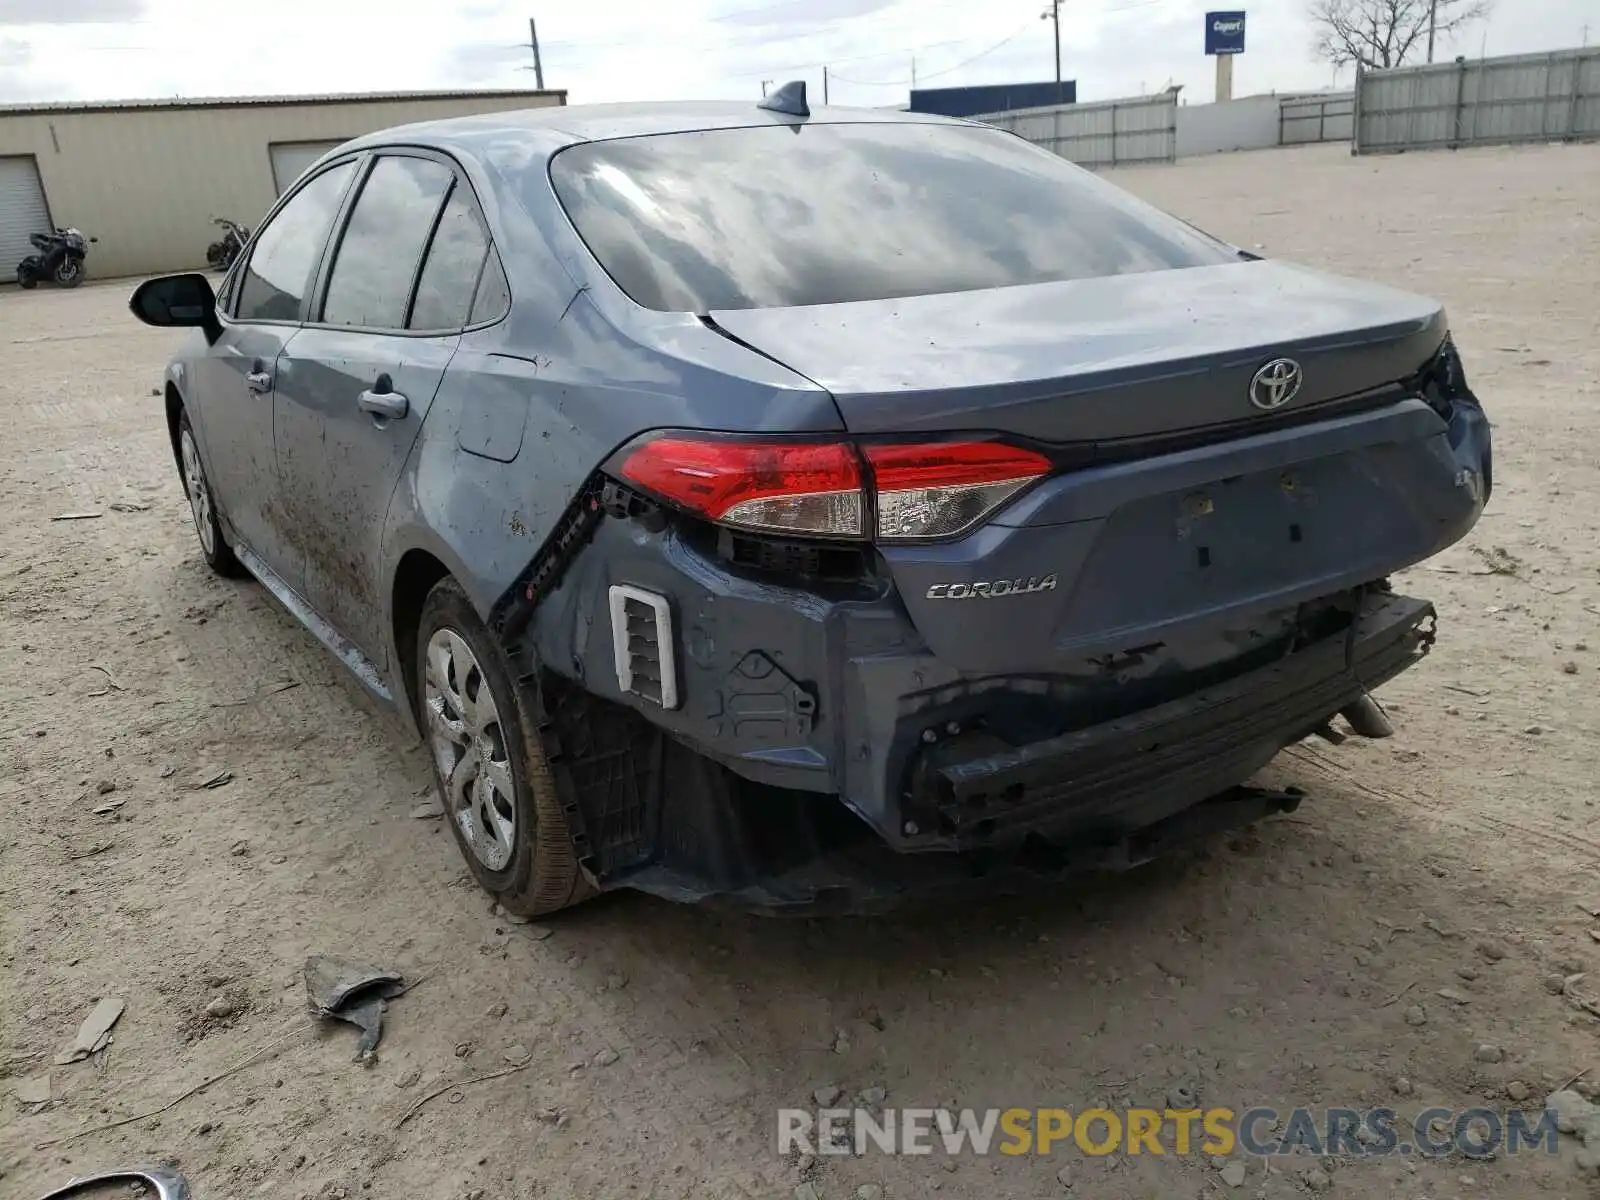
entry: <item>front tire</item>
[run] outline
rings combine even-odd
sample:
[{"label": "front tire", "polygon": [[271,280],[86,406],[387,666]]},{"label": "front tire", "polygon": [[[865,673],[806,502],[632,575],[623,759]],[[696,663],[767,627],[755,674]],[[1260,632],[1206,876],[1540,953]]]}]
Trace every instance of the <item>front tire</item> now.
[{"label": "front tire", "polygon": [[514,681],[500,648],[477,615],[461,586],[448,577],[433,588],[423,605],[417,640],[418,720],[428,744],[437,789],[451,831],[474,876],[509,912],[536,917],[578,903],[594,892],[580,868],[535,718],[536,698]]},{"label": "front tire", "polygon": [[64,288],[76,288],[83,280],[83,264],[81,260],[69,256],[63,259],[54,271],[54,279],[57,285]]},{"label": "front tire", "polygon": [[178,432],[180,468],[186,495],[189,501],[194,524],[203,555],[209,567],[219,575],[232,578],[242,576],[244,572],[226,539],[218,520],[215,504],[189,419],[186,412],[180,415]]}]

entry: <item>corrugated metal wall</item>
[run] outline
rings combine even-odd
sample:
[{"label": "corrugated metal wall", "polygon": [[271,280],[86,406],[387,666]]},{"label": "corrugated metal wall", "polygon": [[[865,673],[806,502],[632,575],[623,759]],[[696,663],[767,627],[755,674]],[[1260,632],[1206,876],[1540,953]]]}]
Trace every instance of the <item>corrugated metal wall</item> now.
[{"label": "corrugated metal wall", "polygon": [[[108,107],[85,110],[66,108],[0,113],[0,155],[34,155],[52,215],[57,224],[75,226],[100,239],[88,254],[88,274],[101,277],[176,271],[204,265],[206,246],[218,236],[210,215],[226,216],[254,227],[277,198],[269,145],[282,142],[341,141],[382,128],[423,120],[560,104],[564,96],[557,92],[500,93],[395,99],[193,106]],[[0,281],[13,264],[0,263]]]},{"label": "corrugated metal wall", "polygon": [[1280,107],[1279,145],[1296,145],[1335,141],[1350,142],[1354,134],[1355,95],[1352,91],[1312,96],[1283,98]]},{"label": "corrugated metal wall", "polygon": [[1600,138],[1600,47],[1544,54],[1502,57],[1360,73],[1357,83],[1356,154],[1522,142]]},{"label": "corrugated metal wall", "polygon": [[1177,93],[1169,92],[1152,96],[997,113],[973,118],[1011,131],[1079,165],[1094,167],[1146,162],[1170,162],[1176,159]]}]

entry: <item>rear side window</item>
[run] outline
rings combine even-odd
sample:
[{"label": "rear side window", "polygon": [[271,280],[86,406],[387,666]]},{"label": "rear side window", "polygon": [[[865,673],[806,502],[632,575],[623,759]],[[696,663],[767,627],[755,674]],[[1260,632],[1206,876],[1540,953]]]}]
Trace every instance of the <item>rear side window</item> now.
[{"label": "rear side window", "polygon": [[442,163],[429,159],[392,155],[379,158],[364,183],[340,241],[324,299],[321,320],[326,324],[402,330],[422,253],[453,180],[453,172]]},{"label": "rear side window", "polygon": [[511,297],[506,275],[500,258],[491,245],[479,283],[471,314],[471,323],[475,325],[500,319],[509,311]]},{"label": "rear side window", "polygon": [[778,125],[667,134],[576,144],[555,155],[549,170],[559,201],[601,265],[636,302],[653,310],[703,312],[873,300],[1236,262],[1229,248],[1048,152],[994,128],[885,121],[881,123]]},{"label": "rear side window", "polygon": [[489,234],[470,190],[458,182],[452,191],[437,225],[420,277],[409,323],[413,330],[454,330],[470,323],[474,297],[489,248]]},{"label": "rear side window", "polygon": [[355,164],[346,162],[321,173],[299,190],[260,232],[239,286],[238,320],[299,320],[301,303]]}]

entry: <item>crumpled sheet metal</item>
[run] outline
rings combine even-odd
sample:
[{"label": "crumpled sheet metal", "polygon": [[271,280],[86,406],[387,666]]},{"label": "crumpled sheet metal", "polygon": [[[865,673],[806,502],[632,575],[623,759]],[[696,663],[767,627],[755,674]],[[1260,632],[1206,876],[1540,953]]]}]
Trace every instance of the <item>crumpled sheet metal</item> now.
[{"label": "crumpled sheet metal", "polygon": [[313,1014],[320,1018],[341,1020],[357,1026],[362,1032],[356,1055],[358,1061],[369,1059],[375,1051],[382,1034],[382,1019],[387,1000],[406,991],[403,975],[397,972],[331,956],[314,955],[307,958],[304,970],[308,1004]]},{"label": "crumpled sheet metal", "polygon": [[89,1189],[103,1186],[109,1183],[142,1184],[154,1194],[157,1200],[191,1200],[191,1192],[185,1176],[173,1171],[156,1168],[129,1168],[76,1178],[65,1186],[46,1194],[41,1200],[65,1200],[82,1195]]}]

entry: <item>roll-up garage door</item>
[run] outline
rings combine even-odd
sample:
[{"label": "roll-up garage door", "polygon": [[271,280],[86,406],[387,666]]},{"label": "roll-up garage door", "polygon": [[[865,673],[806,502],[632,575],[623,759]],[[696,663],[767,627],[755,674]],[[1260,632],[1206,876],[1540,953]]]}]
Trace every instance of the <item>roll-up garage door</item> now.
[{"label": "roll-up garage door", "polygon": [[277,142],[269,146],[276,191],[281,196],[309,167],[326,153],[343,142],[338,141]]},{"label": "roll-up garage door", "polygon": [[35,160],[30,156],[0,156],[0,282],[13,280],[16,264],[23,258],[34,251],[28,239],[31,233],[51,231],[52,226]]}]

